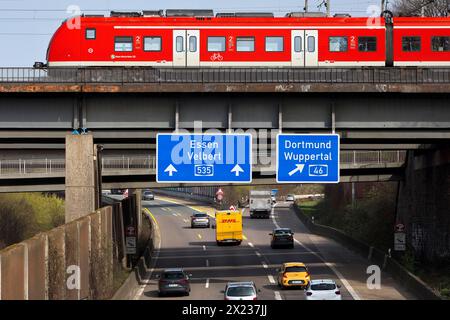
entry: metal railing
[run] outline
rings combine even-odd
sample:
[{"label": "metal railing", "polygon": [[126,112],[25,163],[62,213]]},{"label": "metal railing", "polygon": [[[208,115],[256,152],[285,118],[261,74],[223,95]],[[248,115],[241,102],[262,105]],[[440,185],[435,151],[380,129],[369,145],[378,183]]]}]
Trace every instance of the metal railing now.
[{"label": "metal railing", "polygon": [[[18,160],[0,160],[0,177],[17,176],[23,176],[29,174],[64,174],[65,170],[65,159],[20,159]],[[340,156],[340,163],[357,166],[368,165],[404,164],[406,157],[406,151],[341,151]],[[152,155],[146,157],[142,156],[127,157],[129,156],[117,157],[102,157],[102,170],[105,174],[116,172],[128,172],[131,174],[145,170],[151,171],[156,170],[156,157]],[[274,167],[275,163],[275,157],[266,153],[258,154],[256,167],[264,168],[267,167]]]},{"label": "metal railing", "polygon": [[408,84],[441,84],[450,83],[450,68],[430,68],[396,67],[392,68],[380,67],[350,68],[228,68],[163,68],[159,69],[146,67],[132,68],[119,67],[105,68],[57,68],[45,69],[23,68],[0,68],[0,83],[59,83],[92,84],[98,83],[125,84],[135,84],[146,83],[151,84],[190,83],[197,84],[220,83],[336,83],[349,84],[353,83],[376,84],[387,84],[391,83]]}]

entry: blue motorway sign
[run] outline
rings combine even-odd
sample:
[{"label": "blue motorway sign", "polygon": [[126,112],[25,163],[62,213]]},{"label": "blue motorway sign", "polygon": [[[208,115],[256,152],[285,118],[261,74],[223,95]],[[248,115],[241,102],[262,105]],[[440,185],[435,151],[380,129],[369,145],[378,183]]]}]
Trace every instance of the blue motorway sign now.
[{"label": "blue motorway sign", "polygon": [[322,135],[296,134],[279,134],[277,137],[277,183],[338,183],[340,175],[339,166],[340,139],[338,134]]},{"label": "blue motorway sign", "polygon": [[201,183],[250,183],[252,180],[252,136],[249,134],[204,134],[175,133],[171,134],[157,134],[157,160],[156,177],[158,183],[186,183],[190,182]]}]

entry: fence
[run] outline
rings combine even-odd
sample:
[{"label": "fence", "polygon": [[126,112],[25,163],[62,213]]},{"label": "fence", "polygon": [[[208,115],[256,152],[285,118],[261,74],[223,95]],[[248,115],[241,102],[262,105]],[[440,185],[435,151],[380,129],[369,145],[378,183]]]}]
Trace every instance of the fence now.
[{"label": "fence", "polygon": [[23,68],[0,68],[0,83],[74,83],[78,84],[99,83],[117,83],[121,84],[146,83],[197,83],[201,84],[212,83],[354,83],[377,84],[393,83],[410,84],[435,84],[450,83],[450,68],[388,68],[384,67],[372,68],[166,68],[158,69],[145,67],[133,68],[113,67],[115,68],[55,68],[45,69]]},{"label": "fence", "polygon": [[[0,160],[0,176],[13,176],[31,174],[60,174],[65,172],[65,159],[20,159],[18,160]],[[340,156],[340,160],[341,164],[365,165],[370,164],[395,164],[404,163],[406,156],[406,151],[341,151]],[[156,170],[156,156],[138,157],[124,157],[106,157],[102,158],[102,171],[107,174],[108,172],[115,171],[152,170]],[[257,165],[262,167],[267,166],[272,167],[276,161],[269,153],[259,153],[256,159],[260,161]],[[266,165],[260,165],[261,162]]]}]

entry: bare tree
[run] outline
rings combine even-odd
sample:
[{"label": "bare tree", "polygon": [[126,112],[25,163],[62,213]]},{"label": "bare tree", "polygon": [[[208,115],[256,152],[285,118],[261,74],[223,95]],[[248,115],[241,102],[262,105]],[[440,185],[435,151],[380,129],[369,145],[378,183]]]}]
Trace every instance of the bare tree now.
[{"label": "bare tree", "polygon": [[398,16],[416,16],[439,17],[448,16],[448,12],[450,1],[448,0],[396,0],[392,5],[394,14]]}]

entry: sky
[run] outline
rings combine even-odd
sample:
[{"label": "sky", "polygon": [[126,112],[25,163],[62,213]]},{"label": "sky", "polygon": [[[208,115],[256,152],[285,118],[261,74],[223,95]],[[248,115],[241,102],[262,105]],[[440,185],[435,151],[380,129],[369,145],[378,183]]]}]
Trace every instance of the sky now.
[{"label": "sky", "polygon": [[[257,11],[272,12],[277,16],[283,16],[286,12],[297,11],[303,11],[304,0],[228,0],[224,1],[212,0],[126,0],[73,0],[69,1],[61,0],[0,0],[0,41],[2,50],[0,50],[0,65],[4,67],[31,67],[35,61],[44,61],[49,41],[53,33],[64,20],[72,15],[73,11],[67,12],[71,7],[76,6],[84,13],[91,14],[97,13],[106,14],[113,10],[118,11],[134,11],[168,9],[212,9],[216,12],[233,11]],[[380,5],[381,0],[331,0],[331,13],[349,13],[353,16],[367,16],[371,5]],[[309,11],[325,11],[324,7],[318,8],[319,0],[309,0]]]}]

